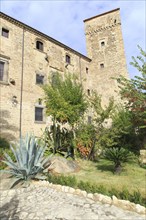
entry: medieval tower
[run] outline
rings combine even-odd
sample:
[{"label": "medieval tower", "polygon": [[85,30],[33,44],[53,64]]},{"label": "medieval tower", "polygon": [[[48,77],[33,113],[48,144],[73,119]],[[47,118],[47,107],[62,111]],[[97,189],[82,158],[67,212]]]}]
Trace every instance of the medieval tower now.
[{"label": "medieval tower", "polygon": [[124,47],[121,28],[120,13],[120,9],[115,9],[115,10],[84,20],[85,26],[86,43],[87,49],[87,53],[88,57],[92,60],[90,64],[90,71],[92,74],[92,84],[90,84],[92,91],[92,88],[98,92],[102,96],[104,105],[108,102],[109,97],[113,96],[117,102],[119,98],[117,95],[118,86],[115,80],[113,80],[114,76],[116,78],[120,75],[127,77],[127,71],[125,55],[124,51]]},{"label": "medieval tower", "polygon": [[42,101],[43,93],[41,86],[47,82],[50,72],[60,72],[62,75],[64,72],[77,73],[83,84],[85,93],[89,96],[95,89],[103,98],[103,106],[108,103],[109,97],[114,96],[115,100],[120,99],[115,91],[118,90],[117,82],[112,77],[118,77],[120,74],[127,77],[127,73],[122,34],[121,30],[120,13],[119,9],[114,10],[85,20],[85,29],[87,52],[87,56],[86,56],[37,30],[3,13],[0,13],[0,128],[1,136],[11,140],[18,139],[21,135],[24,136],[27,132],[31,132],[38,136],[40,136],[47,125],[49,125],[47,118],[45,115],[45,106]]}]

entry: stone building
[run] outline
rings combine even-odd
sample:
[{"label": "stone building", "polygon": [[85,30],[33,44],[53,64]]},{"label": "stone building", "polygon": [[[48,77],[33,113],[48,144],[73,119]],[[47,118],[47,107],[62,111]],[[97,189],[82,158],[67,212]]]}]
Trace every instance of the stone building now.
[{"label": "stone building", "polygon": [[84,87],[85,92],[89,95],[95,89],[103,98],[103,104],[107,104],[109,96],[113,96],[117,101],[118,99],[117,93],[114,91],[118,89],[116,82],[110,77],[116,77],[121,74],[127,77],[127,70],[121,29],[120,12],[119,8],[85,20],[84,19],[87,50],[87,56],[82,54],[54,39],[23,23],[3,13],[0,13],[0,107],[1,121],[0,128],[2,137],[6,137],[11,140],[24,135],[28,132],[32,132],[38,137],[46,126],[45,107],[41,99],[43,96],[41,85],[46,83],[50,73],[54,71],[57,71],[63,74],[64,72],[77,73]]}]

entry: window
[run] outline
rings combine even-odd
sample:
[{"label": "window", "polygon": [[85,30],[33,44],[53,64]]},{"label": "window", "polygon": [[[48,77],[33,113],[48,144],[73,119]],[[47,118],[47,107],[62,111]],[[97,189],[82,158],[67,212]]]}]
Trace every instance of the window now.
[{"label": "window", "polygon": [[86,66],[86,74],[88,74],[88,70],[89,70]]},{"label": "window", "polygon": [[88,116],[88,124],[91,124],[92,120],[92,117],[90,116]]},{"label": "window", "polygon": [[103,47],[105,46],[105,42],[103,40],[101,43],[102,48]]},{"label": "window", "polygon": [[0,82],[3,82],[8,83],[8,73],[9,63],[8,59],[11,59],[8,57],[0,57]]},{"label": "window", "polygon": [[4,67],[5,63],[1,61],[0,62],[0,81],[3,81],[4,79]]},{"label": "window", "polygon": [[101,70],[103,67],[104,69],[104,64],[102,62],[100,65]]},{"label": "window", "polygon": [[88,89],[87,92],[88,96],[90,96],[90,89]]},{"label": "window", "polygon": [[43,43],[40,41],[36,41],[36,48],[39,50],[43,51]]},{"label": "window", "polygon": [[66,55],[66,63],[70,64],[71,60],[69,55]]},{"label": "window", "polygon": [[9,30],[8,30],[4,28],[2,28],[2,36],[8,38],[9,36]]},{"label": "window", "polygon": [[43,108],[41,107],[35,107],[35,121],[43,121]]},{"label": "window", "polygon": [[44,76],[39,74],[36,74],[36,84],[44,84]]}]

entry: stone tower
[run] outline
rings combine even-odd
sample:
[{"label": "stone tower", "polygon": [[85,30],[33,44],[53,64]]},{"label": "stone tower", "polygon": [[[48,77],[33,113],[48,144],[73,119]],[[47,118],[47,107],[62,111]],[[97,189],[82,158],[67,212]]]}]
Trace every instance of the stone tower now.
[{"label": "stone tower", "polygon": [[119,96],[117,96],[116,90],[118,90],[118,86],[116,81],[112,78],[121,75],[128,77],[125,57],[123,40],[122,36],[120,16],[120,10],[119,8],[96,16],[88,19],[84,20],[85,26],[85,30],[87,50],[87,55],[91,58],[90,67],[90,72],[91,80],[89,89],[93,89],[97,91],[102,96],[104,104],[107,104],[110,96],[114,96],[114,98],[117,102],[119,100]]}]

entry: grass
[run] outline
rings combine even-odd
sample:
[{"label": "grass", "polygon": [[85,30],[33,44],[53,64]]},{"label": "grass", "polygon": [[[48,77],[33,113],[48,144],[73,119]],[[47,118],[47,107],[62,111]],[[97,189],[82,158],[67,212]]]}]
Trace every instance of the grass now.
[{"label": "grass", "polygon": [[[87,181],[91,183],[92,184],[96,184],[105,186],[108,189],[115,188],[115,189],[120,191],[124,189],[126,189],[131,193],[136,190],[138,190],[142,195],[146,197],[146,174],[145,169],[140,167],[137,163],[127,163],[123,168],[123,172],[119,175],[117,175],[113,174],[113,167],[112,163],[106,160],[102,159],[98,162],[94,162],[82,160],[78,160],[78,163],[81,168],[80,171],[75,174],[74,175],[78,181],[82,180],[83,181]],[[74,174],[69,174],[72,175]]]}]

